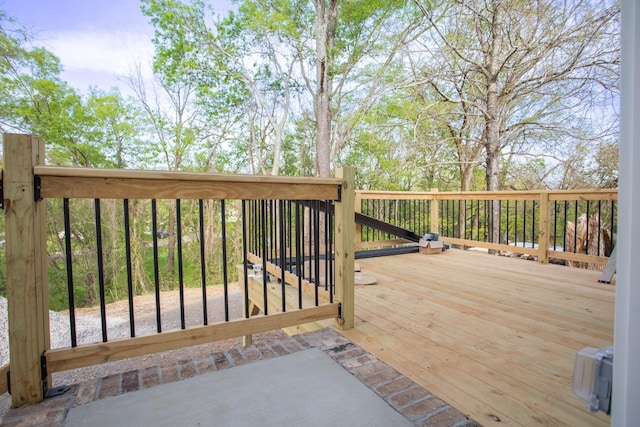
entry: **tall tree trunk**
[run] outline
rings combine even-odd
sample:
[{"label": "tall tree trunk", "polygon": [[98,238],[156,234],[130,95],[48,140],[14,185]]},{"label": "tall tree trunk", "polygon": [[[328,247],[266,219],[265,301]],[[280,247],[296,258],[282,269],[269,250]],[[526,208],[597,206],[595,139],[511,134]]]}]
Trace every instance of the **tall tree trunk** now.
[{"label": "tall tree trunk", "polygon": [[[500,67],[499,57],[502,47],[503,6],[499,0],[494,3],[491,44],[487,52],[485,76],[487,80],[487,88],[485,122],[486,177],[487,191],[499,191],[500,146],[498,87],[498,78]],[[499,228],[500,216],[499,204],[496,200],[491,206],[489,242],[500,242],[500,232]]]},{"label": "tall tree trunk", "polygon": [[332,114],[331,102],[332,82],[333,51],[337,16],[337,0],[316,0],[316,30],[317,80],[318,87],[314,98],[317,133],[316,174],[321,177],[330,177],[330,166]]}]

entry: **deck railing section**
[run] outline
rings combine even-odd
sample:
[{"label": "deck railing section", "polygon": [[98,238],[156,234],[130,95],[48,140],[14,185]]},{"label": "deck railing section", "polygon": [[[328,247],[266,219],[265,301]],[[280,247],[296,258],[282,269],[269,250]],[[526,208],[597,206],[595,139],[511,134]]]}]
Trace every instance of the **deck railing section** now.
[{"label": "deck railing section", "polygon": [[[424,235],[432,230],[433,212],[438,211],[432,208],[434,192],[408,192],[374,191],[357,190],[355,211],[413,232],[419,235]],[[387,246],[404,245],[408,241],[370,226],[356,224],[355,244],[357,249],[365,249],[378,248]]]},{"label": "deck railing section", "polygon": [[[293,274],[297,282],[291,284],[297,288],[296,305],[298,309],[303,308],[304,285],[311,289],[309,293],[313,298],[313,304],[318,305],[321,291],[327,292],[326,297],[332,303],[335,291],[334,241],[335,237],[333,212],[334,208],[333,201],[313,201],[253,200],[247,202],[248,224],[248,262],[259,267],[255,271],[269,272],[284,286]],[[263,286],[265,289],[270,276],[262,274]],[[287,310],[286,298],[282,298],[282,312]]]},{"label": "deck railing section", "polygon": [[[338,327],[345,329],[353,327],[353,221],[345,220],[353,217],[353,170],[338,169],[336,178],[318,179],[312,178],[266,177],[149,171],[106,170],[44,166],[44,143],[33,136],[5,134],[3,183],[6,219],[7,296],[9,304],[10,366],[0,367],[0,393],[10,387],[13,407],[41,401],[50,385],[48,373],[230,338],[332,318],[336,319]],[[129,337],[114,339],[110,335],[105,306],[106,260],[115,249],[108,242],[119,238],[126,255],[122,269],[126,270],[126,297],[129,308]],[[100,305],[102,335],[99,342],[86,344],[77,339],[74,301],[82,291],[75,282],[76,258],[97,274],[97,295],[92,296]],[[49,298],[48,265],[52,259],[63,260],[67,284],[71,334],[69,347],[51,349],[49,331]],[[173,324],[161,308],[161,289],[165,279],[158,250],[167,243],[177,248],[176,269],[180,314]],[[135,296],[145,280],[155,295],[156,334],[139,334],[136,324]],[[200,326],[187,323],[185,297],[187,268],[200,271],[198,284],[201,290]],[[224,321],[211,324],[208,318],[207,293],[211,284],[223,286]],[[236,320],[229,314],[229,287],[237,278],[245,302],[242,313]],[[135,256],[136,250],[153,251],[151,271],[141,271],[145,263]],[[62,225],[63,232],[56,232],[59,247],[47,239],[47,222]],[[92,209],[94,217],[90,220],[76,218],[76,203]],[[219,246],[217,266],[209,266],[211,235]],[[333,206],[334,219],[322,218],[317,200]],[[199,266],[185,266],[185,250],[199,253]],[[116,236],[103,225],[105,215],[121,224]],[[320,287],[320,256],[328,272]],[[288,304],[289,294],[299,292],[299,304]],[[143,222],[151,223],[151,230],[141,230]],[[258,274],[251,268],[253,264],[262,266]],[[312,304],[301,302],[311,294]],[[236,278],[230,264],[238,265]],[[95,266],[88,265],[87,259],[95,260]],[[92,256],[85,256],[89,245]],[[215,232],[204,233],[214,226]]]},{"label": "deck railing section", "polygon": [[[555,259],[573,266],[585,267],[589,265],[601,266],[607,263],[615,242],[617,226],[617,189],[606,190],[528,191],[474,192],[422,192],[356,191],[356,211],[367,212],[381,220],[405,227],[419,235],[436,231],[445,242],[465,247],[477,247],[534,256],[543,264]],[[394,239],[377,231],[361,227],[361,233],[356,235],[356,247],[364,249],[384,245],[408,243],[400,239]],[[500,241],[491,241],[492,220],[494,208],[500,213],[497,226],[500,231]]]}]

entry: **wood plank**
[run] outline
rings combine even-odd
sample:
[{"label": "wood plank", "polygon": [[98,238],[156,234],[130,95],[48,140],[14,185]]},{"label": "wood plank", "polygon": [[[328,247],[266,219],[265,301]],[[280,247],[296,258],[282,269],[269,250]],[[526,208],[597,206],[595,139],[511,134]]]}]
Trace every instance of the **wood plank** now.
[{"label": "wood plank", "polygon": [[355,319],[354,314],[354,240],[355,224],[354,220],[355,186],[355,169],[346,167],[337,169],[336,177],[342,180],[341,200],[335,203],[335,278],[336,282],[335,295],[335,300],[341,303],[341,315],[337,322],[338,328],[342,330],[353,328]]},{"label": "wood plank", "polygon": [[[419,346],[411,346],[411,344],[422,340],[421,334],[407,328],[403,321],[402,326],[392,321],[396,318],[392,313],[382,311],[365,319],[368,325],[377,326],[394,332],[386,335],[384,339],[389,341],[387,348],[394,348],[406,358],[410,360],[421,360],[429,380],[434,377],[442,381],[450,382],[450,389],[444,394],[435,391],[431,382],[425,387],[446,401],[452,402],[447,398],[453,395],[467,399],[466,393],[454,388],[473,390],[482,396],[483,408],[500,408],[502,422],[508,425],[590,425],[592,416],[587,411],[571,411],[566,402],[553,401],[553,405],[546,405],[551,399],[530,385],[531,374],[524,380],[513,375],[509,376],[503,373],[516,371],[517,366],[501,360],[495,360],[488,355],[483,361],[489,361],[489,366],[479,362],[476,353],[469,356],[449,351],[440,346],[432,346],[426,358]],[[497,412],[493,410],[478,417],[472,417],[484,424]],[[466,409],[453,405],[467,413]],[[404,366],[406,361],[398,366]]]},{"label": "wood plank", "polygon": [[548,253],[550,258],[551,257],[564,260],[583,262],[602,265],[606,265],[610,259],[608,257],[576,253],[560,251],[556,251],[550,250]]},{"label": "wood plank", "polygon": [[365,190],[356,190],[355,193],[363,200],[373,199],[378,200],[433,200],[435,195],[431,192],[409,192]]},{"label": "wood plank", "polygon": [[121,199],[125,198],[134,199],[217,199],[240,200],[269,200],[273,199],[292,200],[337,200],[340,188],[335,184],[309,183],[285,183],[255,182],[248,184],[231,181],[216,181],[208,182],[200,180],[162,180],[139,178],[43,176],[41,182],[41,193],[43,198],[106,198]]},{"label": "wood plank", "polygon": [[[267,272],[278,279],[282,279],[282,268],[274,263],[266,262],[266,268]],[[301,279],[303,294],[315,297],[316,285],[305,279]],[[285,283],[286,283],[298,290],[299,283],[298,276],[293,274],[290,272],[285,270]],[[319,302],[323,304],[329,302],[329,294],[322,289],[318,296]],[[262,259],[254,254],[247,253],[247,257],[248,261],[255,264],[256,263],[262,265]]]},{"label": "wood plank", "polygon": [[550,201],[599,200],[607,201],[618,200],[618,189],[585,189],[583,190],[559,190],[539,191],[535,190],[490,192],[486,191],[473,191],[463,192],[459,191],[445,192],[406,192],[386,191],[356,190],[361,199],[396,200],[532,200],[534,201],[540,198],[541,193],[547,193]]},{"label": "wood plank", "polygon": [[553,191],[549,191],[549,201],[581,201],[588,200],[593,201],[597,200],[608,201],[614,201],[618,200],[618,190],[616,189],[611,190],[607,189],[598,189],[594,190],[575,190]]},{"label": "wood plank", "polygon": [[[262,281],[256,278],[250,277],[248,279],[249,298],[253,305],[264,313],[264,287]],[[280,285],[270,282],[267,286],[267,307],[270,314],[282,312],[282,289]],[[314,331],[326,327],[319,322],[310,322],[303,324],[290,326],[284,329],[287,334],[292,335]],[[286,284],[285,289],[285,305],[287,311],[299,310],[298,289]],[[308,295],[303,293],[302,298],[302,308],[315,306],[314,298]]]},{"label": "wood plank", "polygon": [[55,176],[59,177],[80,178],[84,177],[95,178],[137,179],[152,180],[187,181],[198,181],[206,184],[220,182],[227,183],[250,184],[262,183],[267,184],[320,184],[336,186],[340,185],[341,181],[335,178],[302,177],[282,176],[239,174],[221,174],[190,172],[183,172],[152,170],[109,169],[51,166],[40,165],[34,168],[34,174],[44,177]]},{"label": "wood plank", "polygon": [[478,247],[483,248],[517,253],[537,256],[539,252],[537,248],[529,248],[496,243],[484,242],[466,239],[455,238],[443,236],[440,236],[440,240],[451,244],[470,247]]},{"label": "wood plank", "polygon": [[339,304],[335,303],[295,311],[232,321],[215,324],[165,332],[146,336],[114,340],[104,343],[85,345],[73,348],[55,349],[45,352],[49,372],[55,372],[82,367],[158,352],[197,345],[282,328],[298,324],[313,322],[323,319],[334,318],[338,316]]},{"label": "wood plank", "polygon": [[11,387],[12,391],[11,401],[14,407],[39,403],[43,398],[43,383],[40,370],[40,356],[49,346],[48,287],[46,268],[47,264],[46,241],[46,204],[35,201],[35,185],[32,171],[35,165],[44,163],[44,145],[42,141],[29,135],[4,134],[4,192],[6,247],[7,289],[10,358],[12,365]]},{"label": "wood plank", "polygon": [[[405,314],[407,322],[414,322],[418,325],[424,325],[422,316],[413,314],[422,307],[429,309],[430,315],[438,319],[448,319],[444,322],[437,321],[432,317],[428,324],[430,332],[441,326],[446,336],[440,336],[438,343],[444,344],[446,342],[458,348],[464,343],[467,347],[465,351],[473,351],[490,345],[499,355],[506,354],[516,355],[532,363],[537,363],[536,357],[530,351],[547,353],[548,355],[544,368],[554,379],[569,366],[565,350],[573,345],[579,348],[585,346],[577,339],[566,338],[569,333],[557,339],[552,333],[559,329],[537,322],[533,328],[531,318],[506,311],[494,310],[490,307],[485,307],[480,303],[474,303],[468,299],[466,303],[461,299],[447,298],[444,293],[439,296],[435,293],[429,293],[429,302],[425,304],[424,294],[397,289],[401,292],[383,293],[378,290],[375,301],[359,292],[357,298],[363,298],[366,303],[376,307],[376,311],[383,309],[378,304],[387,305],[387,309],[397,311],[398,315]],[[605,337],[593,343],[604,346],[609,344]],[[488,330],[492,331],[492,339],[488,341],[484,335]],[[406,302],[406,297],[413,298],[412,303]],[[453,337],[453,341],[447,341],[446,337]]]},{"label": "wood plank", "polygon": [[572,394],[570,386],[575,353],[583,347],[608,345],[613,337],[614,290],[612,286],[597,284],[598,271],[586,271],[466,251],[452,250],[437,256],[414,254],[361,260],[362,270],[378,279],[378,285],[356,289],[356,330],[341,332],[350,339],[484,425],[608,425],[611,421],[606,415],[589,413],[584,402]]}]

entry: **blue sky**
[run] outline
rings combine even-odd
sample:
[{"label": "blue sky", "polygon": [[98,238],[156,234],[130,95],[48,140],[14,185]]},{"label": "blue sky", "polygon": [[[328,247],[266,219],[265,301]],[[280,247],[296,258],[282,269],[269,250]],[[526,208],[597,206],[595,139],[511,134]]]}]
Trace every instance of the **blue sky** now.
[{"label": "blue sky", "polygon": [[[140,65],[146,76],[150,77],[150,64],[153,54],[153,46],[151,42],[153,30],[146,17],[141,13],[139,0],[0,0],[0,9],[26,27],[35,34],[36,43],[45,47],[59,57],[65,70],[62,76],[69,84],[85,93],[91,85],[106,89],[115,86],[120,87],[124,94],[128,91],[118,77],[127,74],[136,64]],[[221,12],[230,8],[230,0],[211,0],[212,5]]]}]

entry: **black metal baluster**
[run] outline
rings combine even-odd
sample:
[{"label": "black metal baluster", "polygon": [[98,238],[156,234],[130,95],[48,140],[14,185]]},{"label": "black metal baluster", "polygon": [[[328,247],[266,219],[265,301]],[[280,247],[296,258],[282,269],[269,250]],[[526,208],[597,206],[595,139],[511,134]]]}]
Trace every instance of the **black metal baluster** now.
[{"label": "black metal baluster", "polygon": [[280,240],[280,244],[279,253],[281,273],[281,278],[282,312],[286,312],[286,278],[285,274],[286,252],[286,237],[285,222],[284,201],[279,199],[279,214],[278,214],[280,233],[279,231]]},{"label": "black metal baluster", "polygon": [[567,221],[568,203],[565,199],[564,204],[563,227],[563,252],[565,252],[567,248],[566,249],[567,243]]},{"label": "black metal baluster", "polygon": [[483,204],[484,204],[484,242],[490,242],[494,243],[493,238],[491,231],[492,217],[490,210],[490,205],[488,200],[485,200]]},{"label": "black metal baluster", "polygon": [[302,270],[301,253],[303,250],[303,232],[301,224],[303,224],[303,221],[301,217],[300,202],[296,201],[296,267],[296,271],[298,279],[298,308],[302,310],[302,281],[303,275]]},{"label": "black metal baluster", "polygon": [[[471,200],[471,212],[470,216],[471,220],[470,221],[470,239],[474,240],[474,219],[475,217],[474,202],[475,201]],[[475,240],[479,240],[479,223],[478,225],[478,229],[475,235]],[[479,201],[477,201],[477,208],[479,211]]]},{"label": "black metal baluster", "polygon": [[287,215],[288,223],[287,221],[288,237],[288,246],[289,250],[288,257],[288,264],[287,266],[290,273],[292,269],[291,265],[293,264],[291,262],[293,258],[293,218],[292,201],[288,200],[286,204],[287,208]]},{"label": "black metal baluster", "polygon": [[267,225],[267,221],[266,214],[267,204],[265,200],[261,200],[262,212],[262,224],[261,224],[263,232],[262,235],[262,267],[263,289],[263,300],[264,314],[268,316],[268,297],[267,274],[266,268],[267,250],[267,243],[266,241],[267,237],[266,233]]},{"label": "black metal baluster", "polygon": [[[502,221],[502,205],[501,200],[498,200],[498,222],[497,226],[499,237],[499,242],[497,243],[502,243],[500,240],[501,231]],[[492,203],[495,203],[495,201],[492,201]]]},{"label": "black metal baluster", "polygon": [[244,302],[244,317],[249,318],[249,302],[248,279],[248,264],[247,253],[248,249],[247,242],[247,205],[246,200],[242,200],[242,242],[243,264],[244,296],[243,294]]},{"label": "black metal baluster", "polygon": [[97,265],[98,275],[99,295],[101,319],[102,339],[103,343],[108,341],[107,326],[106,311],[105,292],[104,269],[101,222],[101,216],[100,199],[94,199],[94,211],[95,219],[96,239]]},{"label": "black metal baluster", "polygon": [[574,253],[577,253],[577,245],[578,225],[578,201],[576,200],[574,204],[574,232]]},{"label": "black metal baluster", "polygon": [[74,294],[73,273],[71,240],[70,213],[70,203],[68,198],[63,198],[63,205],[64,230],[65,244],[65,255],[67,279],[67,288],[69,307],[70,333],[71,337],[71,347],[77,347],[77,338],[75,312],[75,301]]},{"label": "black metal baluster", "polygon": [[585,254],[589,254],[589,240],[590,242],[589,233],[589,220],[590,202],[588,199],[586,202],[586,233],[585,240],[586,238],[585,245]]},{"label": "black metal baluster", "polygon": [[507,200],[506,203],[506,235],[505,244],[509,245],[509,229],[510,229],[509,225],[510,209],[509,204],[509,200]]},{"label": "black metal baluster", "polygon": [[298,226],[301,239],[299,249],[301,249],[300,254],[302,262],[297,271],[299,276],[306,279],[305,273],[306,274],[304,261],[306,257],[306,248],[305,241],[306,237],[305,228],[305,206],[302,202],[298,201],[297,203],[298,215],[300,219]]},{"label": "black metal baluster", "polygon": [[308,202],[309,210],[309,220],[308,224],[309,230],[309,243],[308,247],[309,253],[309,266],[308,264],[309,271],[308,273],[310,281],[313,282],[313,275],[314,271],[313,266],[313,249],[315,232],[314,229],[313,224],[315,212],[313,212],[312,202]]},{"label": "black metal baluster", "polygon": [[[460,235],[460,231],[462,227],[462,225],[460,222],[460,218],[462,207],[462,200],[458,199],[457,209],[456,222],[458,226],[458,232]],[[459,236],[464,239],[466,237],[464,236]],[[466,229],[465,232],[466,234]]]},{"label": "black metal baluster", "polygon": [[514,217],[514,237],[515,241],[514,246],[518,247],[517,243],[518,237],[518,200],[515,200]]},{"label": "black metal baluster", "polygon": [[178,258],[178,268],[179,288],[180,310],[180,314],[181,328],[186,330],[185,309],[184,280],[183,262],[182,243],[181,201],[181,200],[177,198],[176,203],[176,227]]},{"label": "black metal baluster", "polygon": [[611,238],[612,248],[615,247],[616,242],[614,238],[615,234],[615,228],[614,230],[615,224],[615,220],[616,216],[615,209],[615,202],[613,199],[611,202],[611,223],[610,227],[611,233]]},{"label": "black metal baluster", "polygon": [[330,255],[330,232],[329,227],[330,207],[331,209],[330,201],[327,200],[323,202],[325,206],[324,217],[324,224],[325,226],[324,231],[325,243],[324,241],[325,251],[324,257],[325,261],[324,266],[325,266],[324,271],[325,282],[324,287],[325,291],[327,291],[329,287],[329,283]]},{"label": "black metal baluster", "polygon": [[124,198],[123,203],[124,216],[125,238],[126,267],[127,275],[128,303],[129,309],[130,336],[135,338],[135,326],[134,303],[134,296],[132,270],[131,247],[130,225],[129,210],[129,200]]},{"label": "black metal baluster", "polygon": [[157,331],[158,333],[162,332],[161,314],[160,287],[159,261],[158,250],[158,238],[157,215],[157,203],[155,199],[151,200],[152,216],[152,229],[153,237],[152,235],[153,249],[154,271],[155,297]]},{"label": "black metal baluster", "polygon": [[527,220],[526,222],[527,216],[527,202],[525,199],[523,202],[523,248],[526,247],[526,234],[527,226],[526,228]]},{"label": "black metal baluster", "polygon": [[331,208],[327,217],[328,227],[328,249],[327,260],[329,267],[328,277],[329,283],[329,302],[333,304],[334,282],[335,279],[334,274],[334,259],[333,252],[334,254],[333,239],[333,218],[334,206],[332,201],[327,201],[327,206]]},{"label": "black metal baluster", "polygon": [[535,217],[536,203],[534,200],[532,208],[532,226],[531,235],[532,239],[531,246],[533,249],[535,246],[535,240],[536,236],[535,231],[535,224],[536,226]]},{"label": "black metal baluster", "polygon": [[600,249],[601,243],[600,245],[601,239],[601,232],[602,228],[601,223],[602,220],[601,215],[601,200],[598,200],[598,205],[597,209],[598,213],[598,220],[597,241],[597,256],[600,256]]},{"label": "black metal baluster", "polygon": [[203,306],[203,324],[208,325],[207,291],[206,268],[205,240],[204,219],[204,203],[202,199],[199,199],[198,203],[199,209],[199,218],[200,250],[200,262],[201,282],[201,286]]},{"label": "black metal baluster", "polygon": [[259,207],[259,201],[254,199],[251,203],[253,208],[253,212],[251,222],[253,229],[252,254],[260,257],[260,228],[259,224],[261,223],[261,213]]},{"label": "black metal baluster", "polygon": [[268,209],[269,216],[269,231],[270,233],[268,242],[269,246],[270,260],[276,260],[275,254],[276,244],[277,239],[275,239],[275,224],[274,215],[275,211],[274,200],[269,200],[269,211]]},{"label": "black metal baluster", "polygon": [[317,201],[313,201],[314,207],[314,257],[315,261],[314,265],[315,275],[315,306],[319,306],[319,296],[320,276],[320,227],[319,202]]},{"label": "black metal baluster", "polygon": [[554,203],[554,214],[553,231],[554,229],[553,238],[553,250],[556,251],[557,230],[557,211],[558,213],[557,206],[557,200],[555,200]]},{"label": "black metal baluster", "polygon": [[227,248],[226,218],[226,208],[225,199],[220,200],[221,208],[221,224],[222,242],[221,240],[222,248],[223,288],[224,292],[224,305],[225,321],[229,321],[229,294],[228,271]]}]

